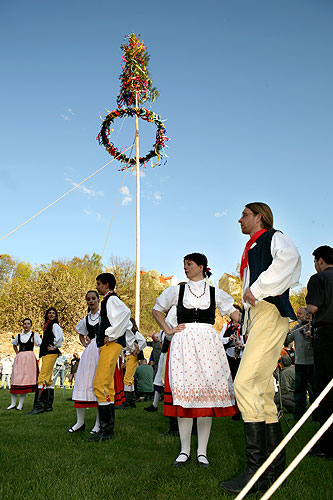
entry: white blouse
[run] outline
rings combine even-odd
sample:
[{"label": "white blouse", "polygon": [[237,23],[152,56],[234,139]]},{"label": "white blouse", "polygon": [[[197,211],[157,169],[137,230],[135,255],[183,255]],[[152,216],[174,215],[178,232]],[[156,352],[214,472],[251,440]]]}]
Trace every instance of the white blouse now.
[{"label": "white blouse", "polygon": [[[32,331],[30,329],[30,331],[26,333],[23,330],[20,334],[20,339],[22,343],[27,343],[31,335]],[[34,333],[33,339],[35,346],[40,346],[42,342],[42,340],[38,334],[36,333]],[[16,337],[10,342],[14,345],[17,346],[19,345],[18,336],[17,334]]]},{"label": "white blouse", "polygon": [[[210,288],[207,282],[205,290],[206,279],[205,278],[196,282],[190,280],[185,285],[185,289],[183,299],[183,306],[190,309],[194,308],[204,310],[210,308]],[[173,306],[177,306],[180,286],[176,286],[172,286],[164,290],[161,295],[157,299],[154,309],[163,312],[167,311]],[[222,290],[215,288],[215,296],[216,306],[221,314],[222,316],[227,314],[229,315],[236,310],[234,306],[234,299],[228,294]],[[191,292],[192,291],[197,296],[194,296]]]},{"label": "white blouse", "polygon": [[[260,301],[267,297],[280,295],[290,288],[297,286],[299,281],[301,270],[301,259],[297,249],[293,242],[285,235],[279,231],[273,234],[271,245],[271,252],[273,260],[267,270],[261,273],[255,282],[251,285],[250,289],[256,300]],[[244,291],[249,285],[249,268],[244,269],[243,284]],[[257,244],[255,242],[251,248]]]},{"label": "white blouse", "polygon": [[[86,327],[86,317],[85,317],[79,321],[75,328],[76,328],[77,333],[82,335],[87,336],[89,332],[88,331]],[[89,311],[88,314],[88,323],[93,326],[95,326],[99,321],[99,317],[100,311],[98,310],[97,312],[93,314]]]}]

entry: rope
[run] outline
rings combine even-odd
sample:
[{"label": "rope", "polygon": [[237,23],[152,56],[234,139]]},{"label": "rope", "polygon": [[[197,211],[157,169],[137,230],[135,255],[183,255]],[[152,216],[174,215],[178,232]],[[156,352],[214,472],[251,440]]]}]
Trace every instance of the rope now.
[{"label": "rope", "polygon": [[[284,438],[267,459],[260,467],[234,500],[242,500],[247,494],[252,487],[259,478],[271,464],[282,450],[308,418],[319,405],[324,398],[333,387],[333,378],[326,387],[316,399],[301,418]],[[333,415],[332,415],[320,429],[300,453],[298,456],[301,455],[300,461],[310,448],[318,441],[320,437],[331,424]],[[268,491],[272,490],[269,496],[263,496],[261,500],[267,499],[284,480],[298,463],[298,461],[292,469],[290,466],[284,472],[276,481]],[[274,490],[273,490],[277,482],[278,484]]]},{"label": "rope", "polygon": [[75,186],[58,198],[53,202],[48,205],[31,217],[11,231],[2,237],[1,236],[0,241],[3,240],[15,232],[29,222],[45,211],[70,193],[76,189],[103,169],[108,165],[117,159],[118,156],[131,148],[133,148],[133,144],[121,152],[115,157],[113,159],[97,170],[92,174]]}]

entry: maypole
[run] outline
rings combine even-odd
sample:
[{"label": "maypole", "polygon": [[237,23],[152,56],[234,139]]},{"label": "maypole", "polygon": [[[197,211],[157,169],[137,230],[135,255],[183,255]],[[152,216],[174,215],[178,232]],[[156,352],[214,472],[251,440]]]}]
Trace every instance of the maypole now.
[{"label": "maypole", "polygon": [[[133,33],[127,37],[127,43],[120,45],[124,53],[122,59],[125,64],[121,64],[123,71],[119,78],[121,82],[120,93],[117,98],[118,109],[108,113],[104,120],[98,137],[99,143],[104,145],[109,154],[125,164],[120,170],[124,170],[127,168],[136,169],[136,275],[135,298],[135,318],[138,328],[140,323],[140,203],[140,166],[145,166],[148,161],[155,157],[159,158],[152,167],[161,164],[164,153],[164,147],[167,140],[165,127],[159,115],[140,106],[146,101],[154,101],[158,95],[158,91],[154,87],[148,70],[149,54],[141,38]],[[110,128],[116,117],[132,117],[136,116],[136,158],[131,158],[120,152],[110,140]],[[139,156],[139,118],[149,122],[153,122],[157,126],[156,139],[152,148],[144,158]]]}]

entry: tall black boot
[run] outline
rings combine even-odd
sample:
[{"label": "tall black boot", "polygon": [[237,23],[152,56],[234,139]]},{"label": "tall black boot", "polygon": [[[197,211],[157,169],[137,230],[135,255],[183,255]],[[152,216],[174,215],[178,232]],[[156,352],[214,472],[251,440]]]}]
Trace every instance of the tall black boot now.
[{"label": "tall black boot", "polygon": [[54,398],[54,389],[50,388],[48,388],[44,391],[46,392],[45,399],[44,407],[44,411],[47,412],[53,411],[53,407],[52,409]]},{"label": "tall black boot", "polygon": [[98,409],[100,422],[100,431],[88,438],[88,441],[92,442],[101,441],[107,440],[113,437],[114,431],[115,412],[114,408],[114,404],[110,404],[106,405],[98,405]]},{"label": "tall black boot", "polygon": [[[267,458],[281,442],[283,438],[283,434],[280,422],[266,424],[266,434]],[[266,471],[268,482],[271,483],[275,482],[278,477],[282,474],[285,468],[286,458],[286,452],[284,448],[279,454]]]},{"label": "tall black boot", "polygon": [[129,404],[130,408],[136,408],[136,395],[135,391],[131,391],[130,394],[130,400]]},{"label": "tall black boot", "polygon": [[116,409],[123,410],[128,410],[130,406],[131,400],[131,392],[127,391],[124,391],[125,397],[125,402],[121,403],[123,404]]},{"label": "tall black boot", "polygon": [[45,389],[41,388],[37,388],[35,395],[33,408],[26,414],[30,415],[39,414],[44,412],[44,400],[45,394],[44,396]]},{"label": "tall black boot", "polygon": [[[221,483],[221,488],[230,493],[238,493],[242,490],[262,464],[263,464],[267,457],[266,442],[266,435],[265,422],[244,422],[244,426],[246,446],[246,467],[243,473],[229,481]],[[248,493],[262,492],[267,490],[268,485],[267,476],[264,473],[254,485]]]},{"label": "tall black boot", "polygon": [[160,435],[164,436],[169,436],[173,437],[175,436],[179,436],[179,432],[178,425],[177,417],[169,417],[169,423],[170,421],[169,428],[166,432],[165,432]]}]

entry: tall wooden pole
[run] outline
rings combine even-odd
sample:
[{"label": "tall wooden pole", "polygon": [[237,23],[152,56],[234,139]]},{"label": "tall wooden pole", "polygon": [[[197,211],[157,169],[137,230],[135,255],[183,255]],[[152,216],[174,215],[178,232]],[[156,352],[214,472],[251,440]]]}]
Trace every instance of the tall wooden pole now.
[{"label": "tall wooden pole", "polygon": [[[139,151],[139,128],[138,117],[136,114],[136,270],[135,293],[135,320],[138,328],[140,328],[140,174]],[[138,110],[138,95],[136,92],[136,107]]]}]

